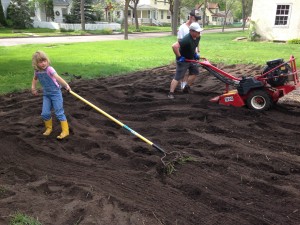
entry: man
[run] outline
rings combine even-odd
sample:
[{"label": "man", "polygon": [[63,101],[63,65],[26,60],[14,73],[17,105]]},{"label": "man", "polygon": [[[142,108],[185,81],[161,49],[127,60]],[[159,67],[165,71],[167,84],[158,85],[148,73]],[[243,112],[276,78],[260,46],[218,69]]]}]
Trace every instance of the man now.
[{"label": "man", "polygon": [[[189,26],[194,22],[196,22],[201,19],[201,16],[198,15],[198,10],[194,9],[190,12],[189,17],[189,19],[179,27],[177,34],[178,41],[180,41],[183,37],[189,33]],[[194,81],[196,77],[194,76],[189,77],[189,76],[190,75],[186,74],[181,82],[181,88],[183,92],[188,92],[190,91],[189,84],[194,82],[192,81]],[[199,54],[199,46],[197,46],[197,50],[196,50]]]},{"label": "man", "polygon": [[178,41],[182,39],[183,37],[189,33],[189,26],[194,22],[196,22],[201,19],[201,16],[197,16],[198,12],[198,11],[194,9],[190,12],[189,17],[189,19],[179,27],[177,34]]},{"label": "man", "polygon": [[189,33],[180,40],[173,44],[172,47],[173,51],[176,56],[176,73],[170,85],[170,91],[168,95],[168,98],[173,99],[175,98],[174,93],[175,90],[179,82],[184,76],[186,71],[189,70],[189,75],[195,76],[199,74],[199,70],[198,65],[193,63],[187,62],[184,60],[190,60],[199,59],[199,56],[196,50],[200,40],[200,33],[202,29],[198,23],[194,21],[189,27]]}]

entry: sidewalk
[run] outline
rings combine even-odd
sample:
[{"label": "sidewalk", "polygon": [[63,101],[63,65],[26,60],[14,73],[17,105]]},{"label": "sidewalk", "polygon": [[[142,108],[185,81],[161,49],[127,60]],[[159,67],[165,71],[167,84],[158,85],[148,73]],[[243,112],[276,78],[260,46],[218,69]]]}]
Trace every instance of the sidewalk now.
[{"label": "sidewalk", "polygon": [[[0,46],[11,46],[27,44],[46,44],[63,43],[67,43],[90,42],[104,41],[117,40],[124,40],[124,34],[114,34],[112,35],[102,35],[80,36],[70,36],[48,37],[37,37],[15,38],[0,38]],[[158,32],[154,33],[140,33],[128,34],[128,39],[137,39],[146,38],[161,37],[168,36],[172,35],[171,32]],[[213,33],[222,32],[222,29],[208,29],[210,30],[205,30],[204,29],[203,34],[208,33]],[[241,28],[229,28],[224,30],[225,32],[238,31],[243,29]]]},{"label": "sidewalk", "polygon": [[[120,40],[124,40],[124,34],[114,34],[112,35],[102,35],[80,36],[70,36],[48,37],[42,37],[10,38],[1,38],[0,41],[0,46],[12,46],[26,44],[45,44],[62,43],[95,42],[99,41]],[[129,34],[128,37],[129,40],[132,39],[148,38],[159,37],[167,36],[171,35],[171,32],[159,32],[157,33],[141,33]]]}]

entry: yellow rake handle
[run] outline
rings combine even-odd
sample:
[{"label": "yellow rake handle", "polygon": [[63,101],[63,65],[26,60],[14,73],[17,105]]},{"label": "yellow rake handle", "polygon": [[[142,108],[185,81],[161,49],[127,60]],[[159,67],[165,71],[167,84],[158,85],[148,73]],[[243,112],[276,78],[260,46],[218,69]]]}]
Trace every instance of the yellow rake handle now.
[{"label": "yellow rake handle", "polygon": [[74,92],[70,90],[69,93],[70,93],[74,96],[82,101],[93,108],[97,111],[105,116],[114,122],[118,124],[122,127],[126,129],[139,138],[156,149],[162,152],[163,153],[165,153],[165,151],[157,145],[152,142],[138,133],[133,130],[129,127],[113,117],[90,102],[85,99]]}]

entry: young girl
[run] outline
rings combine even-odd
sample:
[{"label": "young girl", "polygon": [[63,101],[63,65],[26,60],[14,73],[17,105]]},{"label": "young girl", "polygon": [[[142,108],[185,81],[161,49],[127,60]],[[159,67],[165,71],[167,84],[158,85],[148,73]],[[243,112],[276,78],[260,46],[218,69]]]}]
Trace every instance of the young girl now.
[{"label": "young girl", "polygon": [[61,87],[62,86],[67,90],[71,90],[71,89],[64,79],[59,76],[56,72],[53,67],[50,66],[50,61],[46,54],[42,51],[38,51],[33,54],[32,59],[32,64],[34,68],[34,76],[32,82],[32,94],[37,96],[36,86],[38,79],[43,89],[43,103],[41,116],[44,121],[46,129],[43,135],[48,136],[52,131],[52,123],[51,110],[53,107],[56,117],[60,121],[62,130],[61,134],[56,139],[62,139],[69,135],[69,128],[68,123],[66,117],[64,113],[63,102]]}]

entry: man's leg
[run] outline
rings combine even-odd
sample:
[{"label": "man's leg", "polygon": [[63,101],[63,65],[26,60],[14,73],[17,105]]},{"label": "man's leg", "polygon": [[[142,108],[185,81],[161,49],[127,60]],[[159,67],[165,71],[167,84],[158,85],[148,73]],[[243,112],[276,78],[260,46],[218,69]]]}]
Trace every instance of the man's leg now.
[{"label": "man's leg", "polygon": [[187,84],[190,86],[192,86],[194,83],[196,79],[196,75],[189,75],[188,78]]},{"label": "man's leg", "polygon": [[174,93],[175,90],[179,82],[177,80],[173,79],[170,86],[170,92],[173,93]]},{"label": "man's leg", "polygon": [[170,91],[168,95],[168,96],[170,99],[174,99],[174,92],[180,80],[182,80],[189,66],[189,64],[185,62],[177,62],[176,67],[176,72],[175,76],[171,82],[170,87]]},{"label": "man's leg", "polygon": [[191,93],[192,91],[191,92],[191,87],[194,83],[196,79],[196,76],[199,75],[199,69],[198,65],[194,64],[190,64],[189,70],[189,74],[187,80],[187,86],[186,84],[183,90],[184,93]]},{"label": "man's leg", "polygon": [[188,80],[189,76],[188,72],[186,72],[183,79],[182,78],[181,85],[181,89],[182,91],[187,83],[188,85]]}]

